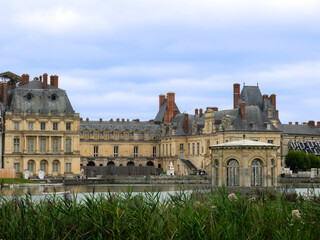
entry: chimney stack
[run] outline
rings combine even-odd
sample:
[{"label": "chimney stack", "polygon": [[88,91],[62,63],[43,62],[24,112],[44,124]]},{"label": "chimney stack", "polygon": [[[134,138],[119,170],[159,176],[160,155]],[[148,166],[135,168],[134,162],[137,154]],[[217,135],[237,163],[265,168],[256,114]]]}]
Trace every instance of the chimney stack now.
[{"label": "chimney stack", "polygon": [[186,113],[184,113],[184,130],[185,134],[188,134],[189,130],[189,129],[188,114]]},{"label": "chimney stack", "polygon": [[198,109],[196,107],[195,111],[195,115],[198,115]]},{"label": "chimney stack", "polygon": [[54,76],[52,74],[50,77],[50,85],[53,86],[54,86]]},{"label": "chimney stack", "polygon": [[168,92],[167,95],[167,102],[168,100],[167,108],[169,121],[171,121],[171,120],[173,117],[173,112],[175,108],[175,93],[171,92]]},{"label": "chimney stack", "polygon": [[29,83],[29,75],[27,74],[22,74],[21,79],[21,84],[20,82],[19,86],[22,86],[28,83]]},{"label": "chimney stack", "polygon": [[102,122],[102,118],[100,118],[99,121]]},{"label": "chimney stack", "polygon": [[278,119],[279,117],[279,110],[276,110],[276,113]]},{"label": "chimney stack", "polygon": [[45,73],[43,75],[43,89],[48,89],[48,75],[49,74]]},{"label": "chimney stack", "polygon": [[8,94],[8,82],[3,82],[2,85],[2,89],[3,103],[5,110],[7,106]]},{"label": "chimney stack", "polygon": [[314,120],[310,120],[308,123],[309,126],[314,127],[315,127],[315,121]]},{"label": "chimney stack", "polygon": [[275,94],[271,94],[270,96],[272,105],[276,111],[276,95]]},{"label": "chimney stack", "polygon": [[89,121],[89,118],[87,116],[86,121]]},{"label": "chimney stack", "polygon": [[161,94],[159,96],[159,109],[160,109],[165,100],[165,95]]},{"label": "chimney stack", "polygon": [[241,112],[241,113],[243,120],[246,120],[246,103],[245,102],[241,102],[241,110],[240,108]]},{"label": "chimney stack", "polygon": [[295,125],[299,125],[299,122],[295,122]]},{"label": "chimney stack", "polygon": [[203,110],[204,109],[200,108],[200,113],[199,117],[201,118],[203,114]]},{"label": "chimney stack", "polygon": [[320,128],[320,121],[317,122],[317,127]]},{"label": "chimney stack", "polygon": [[289,122],[289,125],[292,125],[292,122]]},{"label": "chimney stack", "polygon": [[118,118],[115,120],[118,122],[121,120]]},{"label": "chimney stack", "polygon": [[53,77],[53,86],[57,88],[58,88],[58,77],[59,76],[55,75]]},{"label": "chimney stack", "polygon": [[240,94],[240,85],[239,83],[235,83],[233,86],[234,94],[233,92],[234,98],[234,109],[238,106],[239,102]]}]

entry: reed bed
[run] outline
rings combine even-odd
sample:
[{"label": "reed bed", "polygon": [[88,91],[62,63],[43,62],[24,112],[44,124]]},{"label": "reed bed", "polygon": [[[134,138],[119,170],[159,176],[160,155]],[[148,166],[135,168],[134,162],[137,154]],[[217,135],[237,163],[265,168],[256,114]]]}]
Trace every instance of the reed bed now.
[{"label": "reed bed", "polygon": [[278,195],[273,192],[257,192],[253,195],[246,196],[239,193],[233,194],[227,193],[226,189],[222,188],[208,193],[197,191],[191,193],[181,192],[176,195],[172,195],[165,199],[161,199],[160,192],[151,192],[135,194],[129,191],[123,194],[110,193],[102,195],[93,194],[86,196],[84,200],[78,201],[76,195],[67,195],[63,197],[49,196],[44,199],[35,201],[30,194],[24,197],[0,198],[0,239],[152,239],[319,239],[320,233],[320,196],[305,198],[289,191]]}]

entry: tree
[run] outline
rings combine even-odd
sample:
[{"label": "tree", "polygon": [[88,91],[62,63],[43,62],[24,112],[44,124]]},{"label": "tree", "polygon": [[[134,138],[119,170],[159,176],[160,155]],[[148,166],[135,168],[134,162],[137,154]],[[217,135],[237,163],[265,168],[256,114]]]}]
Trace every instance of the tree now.
[{"label": "tree", "polygon": [[308,156],[310,160],[311,166],[311,168],[320,168],[320,158],[317,156],[313,154],[311,154],[309,155]]},{"label": "tree", "polygon": [[285,163],[287,167],[291,167],[289,168],[294,171],[298,169],[303,169],[305,170],[310,168],[311,167],[311,163],[309,158],[307,154],[302,151],[296,151],[290,150],[292,151],[289,151],[285,158]]}]

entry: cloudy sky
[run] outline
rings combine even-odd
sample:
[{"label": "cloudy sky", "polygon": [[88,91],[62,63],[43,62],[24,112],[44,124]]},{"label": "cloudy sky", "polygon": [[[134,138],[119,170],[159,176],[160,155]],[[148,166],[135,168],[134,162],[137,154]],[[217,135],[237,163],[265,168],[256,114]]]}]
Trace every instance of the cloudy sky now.
[{"label": "cloudy sky", "polygon": [[158,95],[172,91],[176,93],[176,102],[181,112],[195,113],[193,109],[216,105],[220,109],[232,108],[232,87],[235,82],[248,85],[259,85],[262,94],[277,94],[277,104],[282,122],[297,121],[320,120],[320,1],[315,0],[173,0],[13,0],[0,0],[0,72],[10,71],[18,74],[29,73],[31,78],[46,73],[59,75],[59,86],[67,91],[74,108],[83,118],[98,119],[123,118],[147,120],[155,118],[158,108]]}]

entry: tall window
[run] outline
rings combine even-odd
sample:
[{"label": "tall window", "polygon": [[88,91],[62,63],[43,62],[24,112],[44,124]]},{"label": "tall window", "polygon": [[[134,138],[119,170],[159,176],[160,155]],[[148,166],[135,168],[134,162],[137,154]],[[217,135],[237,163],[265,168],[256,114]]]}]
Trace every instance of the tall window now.
[{"label": "tall window", "polygon": [[19,137],[15,137],[14,140],[14,152],[20,152],[20,138]]},{"label": "tall window", "polygon": [[14,122],[14,130],[19,130],[19,122]]},{"label": "tall window", "polygon": [[57,153],[58,151],[58,138],[52,138],[52,152]]},{"label": "tall window", "polygon": [[20,172],[20,163],[14,163],[14,168],[17,174],[18,173]]},{"label": "tall window", "polygon": [[66,130],[69,131],[71,130],[71,123],[66,123]]},{"label": "tall window", "polygon": [[228,161],[227,166],[227,186],[239,186],[239,163],[234,159],[232,159]]},{"label": "tall window", "polygon": [[172,154],[171,143],[169,146],[169,151],[170,149],[169,153],[170,151],[170,156],[172,156]]},{"label": "tall window", "polygon": [[71,151],[71,140],[72,139],[68,138],[66,140],[66,152],[70,153]]},{"label": "tall window", "polygon": [[199,157],[200,149],[200,143],[197,143],[197,154]]},{"label": "tall window", "polygon": [[45,122],[41,122],[40,124],[41,130],[45,130],[46,128],[46,123]]},{"label": "tall window", "polygon": [[162,155],[163,157],[165,153],[164,148],[164,143],[162,146]]},{"label": "tall window", "polygon": [[181,143],[180,146],[180,150],[184,150],[184,144]]},{"label": "tall window", "polygon": [[28,165],[27,163],[28,166],[28,170],[31,172],[33,172],[34,168],[34,164],[33,161],[28,161]]},{"label": "tall window", "polygon": [[118,146],[114,146],[114,157],[118,157]]},{"label": "tall window", "polygon": [[71,172],[71,163],[66,163],[65,173],[66,172]]},{"label": "tall window", "polygon": [[53,130],[58,130],[58,123],[57,122],[53,122]]},{"label": "tall window", "polygon": [[138,146],[134,146],[134,157],[138,157]]},{"label": "tall window", "polygon": [[195,153],[195,143],[192,143],[192,154],[194,157]]},{"label": "tall window", "polygon": [[168,144],[166,144],[166,156],[168,156]]},{"label": "tall window", "polygon": [[33,122],[28,122],[28,130],[33,130]]},{"label": "tall window", "polygon": [[94,146],[94,157],[97,157],[98,155],[98,146]]},{"label": "tall window", "polygon": [[275,176],[274,171],[274,161],[272,158],[271,163],[271,186],[274,186],[274,174]]},{"label": "tall window", "polygon": [[268,140],[268,143],[273,144],[275,142],[272,140]]},{"label": "tall window", "polygon": [[214,165],[215,169],[215,185],[218,186],[219,184],[219,165],[218,160],[215,160],[215,167]]},{"label": "tall window", "polygon": [[42,137],[41,139],[40,137],[40,152],[42,153],[46,152],[46,138]]},{"label": "tall window", "polygon": [[262,186],[262,165],[260,161],[256,159],[252,161],[251,166],[252,171],[251,180],[251,186]]},{"label": "tall window", "polygon": [[40,163],[40,170],[44,171],[45,173],[46,171],[46,165],[47,165],[46,161],[42,160]]},{"label": "tall window", "polygon": [[156,146],[153,146],[153,157],[156,157]]},{"label": "tall window", "polygon": [[28,138],[27,141],[27,148],[29,149],[27,149],[29,153],[32,153],[34,150],[34,139],[32,138]]},{"label": "tall window", "polygon": [[54,160],[52,164],[52,171],[54,172],[58,172],[59,164],[60,163],[56,160]]},{"label": "tall window", "polygon": [[188,143],[188,154],[190,157],[190,143]]}]

